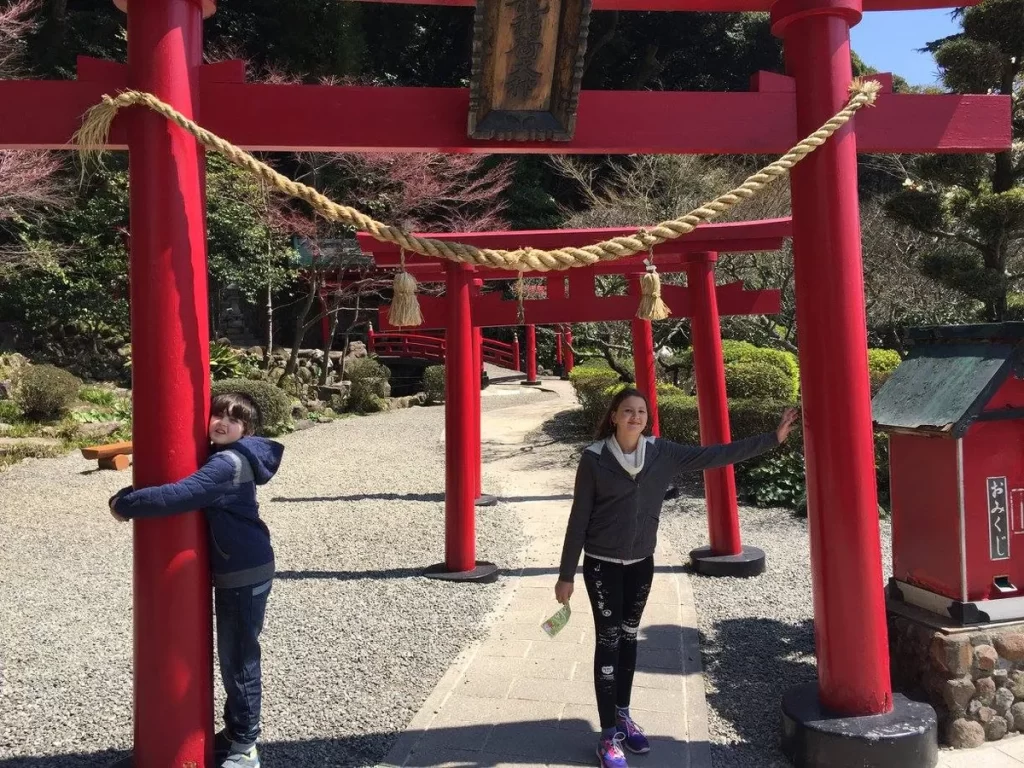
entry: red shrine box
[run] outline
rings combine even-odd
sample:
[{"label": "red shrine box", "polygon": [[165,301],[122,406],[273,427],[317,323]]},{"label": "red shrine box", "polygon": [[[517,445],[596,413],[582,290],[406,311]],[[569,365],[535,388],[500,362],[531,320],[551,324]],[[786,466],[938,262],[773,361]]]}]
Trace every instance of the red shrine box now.
[{"label": "red shrine box", "polygon": [[913,329],[910,333],[913,350],[873,399],[873,417],[878,429],[889,433],[892,522],[893,575],[889,585],[889,601],[910,603],[963,625],[1024,618],[1024,380],[1024,323],[1011,323]]}]

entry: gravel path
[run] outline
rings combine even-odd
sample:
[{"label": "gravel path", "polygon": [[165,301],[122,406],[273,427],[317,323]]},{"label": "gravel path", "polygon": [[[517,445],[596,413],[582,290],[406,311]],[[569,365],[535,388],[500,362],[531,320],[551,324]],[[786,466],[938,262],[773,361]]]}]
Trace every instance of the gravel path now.
[{"label": "gravel path", "polygon": [[[813,615],[807,523],[784,510],[740,507],[743,540],[766,551],[768,568],[761,577],[749,580],[701,577],[690,573],[699,620],[714,768],[791,768],[778,749],[781,694],[790,687],[815,679]],[[677,501],[666,502],[661,531],[684,553],[707,541],[706,516],[702,487],[688,488]],[[889,525],[882,523],[883,574],[890,571]]]},{"label": "gravel path", "polygon": [[[416,409],[346,420],[285,437],[286,457],[279,476],[261,491],[264,517],[273,532],[279,572],[270,601],[264,639],[264,765],[269,766],[365,766],[381,758],[460,651],[486,630],[486,617],[503,591],[503,584],[458,586],[420,578],[419,569],[443,559],[443,408]],[[131,742],[131,535],[109,518],[106,499],[129,480],[129,474],[93,471],[76,453],[61,459],[27,461],[0,474],[0,766],[4,768],[79,768],[104,766]],[[477,510],[477,555],[514,570],[521,563],[519,521],[506,506]],[[533,391],[502,396],[483,397],[483,409],[508,407],[555,395]],[[219,681],[215,679],[215,711],[222,709]]]}]

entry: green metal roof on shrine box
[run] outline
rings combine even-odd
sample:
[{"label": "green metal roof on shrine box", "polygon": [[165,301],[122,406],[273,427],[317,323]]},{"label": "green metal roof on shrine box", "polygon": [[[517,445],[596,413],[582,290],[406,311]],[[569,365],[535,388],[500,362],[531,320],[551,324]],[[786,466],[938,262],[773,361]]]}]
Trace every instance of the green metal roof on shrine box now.
[{"label": "green metal roof on shrine box", "polygon": [[909,336],[913,346],[906,360],[898,367],[873,400],[873,418],[879,429],[894,431],[905,430],[946,433],[959,438],[976,419],[1000,413],[984,410],[992,396],[1010,375],[1020,372],[1024,359],[1024,322],[1009,322],[998,324],[911,329]]}]

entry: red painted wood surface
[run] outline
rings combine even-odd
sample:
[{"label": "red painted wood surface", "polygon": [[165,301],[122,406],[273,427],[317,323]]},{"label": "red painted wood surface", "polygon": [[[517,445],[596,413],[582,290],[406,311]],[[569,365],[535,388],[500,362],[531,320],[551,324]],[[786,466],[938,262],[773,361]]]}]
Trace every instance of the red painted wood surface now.
[{"label": "red painted wood surface", "polygon": [[[154,113],[133,119],[129,136],[131,318],[133,406],[134,486],[145,487],[177,481],[197,470],[207,456],[209,403],[206,235],[204,225],[203,156],[192,137]],[[134,768],[173,768],[211,764],[213,736],[212,617],[207,531],[203,513],[199,511],[133,522],[134,731],[133,762]],[[128,17],[128,54],[137,86],[160,96],[188,115],[198,110],[198,69],[203,57],[199,7],[190,0],[149,0],[133,4]]]},{"label": "red painted wood surface", "polygon": [[[794,231],[793,246],[805,455],[819,697],[823,708],[844,716],[874,715],[891,711],[893,705],[882,576],[867,355],[867,343],[857,181],[857,152],[865,150],[861,126],[843,128],[790,173]],[[772,11],[773,31],[783,39],[787,73],[796,78],[800,130],[811,131],[845,102],[852,73],[849,28],[860,16],[852,0],[778,0]],[[928,134],[935,125],[905,126]]]},{"label": "red painted wood surface", "polygon": [[[381,357],[398,357],[429,360],[444,361],[446,344],[444,336],[430,330],[421,330],[416,332],[400,331],[382,333],[374,331],[368,333],[368,351]],[[510,370],[518,370],[518,343],[485,338],[482,342],[483,361]]]},{"label": "red painted wood surface", "polygon": [[[590,289],[575,290],[570,288],[570,298],[528,300],[523,303],[526,323],[538,325],[626,320],[630,320],[636,315],[639,299],[635,296],[596,297],[591,283]],[[737,282],[716,287],[716,293],[720,314],[727,315],[759,314],[774,315],[780,311],[780,292],[776,290],[747,291]],[[518,326],[518,301],[514,299],[503,299],[499,293],[488,293],[472,299],[472,324],[481,327]],[[689,288],[662,284],[662,294],[674,317],[692,317],[694,310]],[[424,322],[420,329],[443,327],[446,310],[446,298],[421,295],[418,298]],[[379,325],[382,330],[396,330],[388,321],[389,305],[381,305],[379,312]],[[573,270],[573,276],[587,270]]]},{"label": "red painted wood surface", "polygon": [[[592,8],[596,11],[674,11],[729,12],[769,11],[773,0],[594,0]],[[949,0],[864,0],[863,5],[865,11],[890,11],[947,8],[955,7]],[[458,7],[475,6],[475,0],[363,0],[369,2],[403,4],[453,6]],[[962,5],[976,5],[980,0],[969,0]]]},{"label": "red painted wood surface", "polygon": [[[796,93],[779,92],[749,93],[625,91],[582,91],[580,97],[576,136],[567,142],[512,142],[476,141],[466,138],[469,89],[284,85],[214,82],[200,81],[203,127],[245,149],[271,151],[442,151],[480,153],[652,154],[781,154],[805,136],[796,129]],[[882,94],[875,108],[862,110],[855,119],[859,151],[877,153],[996,151],[1007,148],[1010,141],[1010,98],[1001,96]],[[126,87],[127,79],[123,76],[87,81],[0,81],[0,148],[71,149],[69,143],[86,110],[99,102],[102,95]],[[120,115],[111,127],[110,148],[125,149],[127,121]],[[608,114],[658,114],[657,120],[633,121],[627,134]]]}]

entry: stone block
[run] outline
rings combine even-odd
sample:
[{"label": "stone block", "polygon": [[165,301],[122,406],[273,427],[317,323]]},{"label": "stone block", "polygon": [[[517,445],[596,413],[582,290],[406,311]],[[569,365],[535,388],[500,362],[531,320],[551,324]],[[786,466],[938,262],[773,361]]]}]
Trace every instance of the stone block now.
[{"label": "stone block", "polygon": [[1010,710],[1014,703],[1014,695],[1008,688],[1000,688],[995,691],[993,707],[1000,715],[1005,716]]},{"label": "stone block", "polygon": [[1024,662],[1024,633],[1006,633],[995,636],[994,640],[994,646],[1000,657],[1012,662],[1017,663]]},{"label": "stone block", "polygon": [[984,706],[991,707],[995,699],[996,687],[994,680],[988,677],[979,679],[975,683],[976,694],[978,700]]},{"label": "stone block", "polygon": [[944,686],[943,699],[949,708],[963,710],[967,707],[976,692],[975,684],[969,676],[947,680]]},{"label": "stone block", "polygon": [[1012,705],[1010,712],[1015,730],[1024,727],[1024,703],[1016,703]]},{"label": "stone block", "polygon": [[990,645],[982,644],[974,647],[974,662],[977,669],[984,673],[990,673],[994,671],[998,664],[998,654],[995,648]]},{"label": "stone block", "polygon": [[937,632],[932,639],[930,651],[932,659],[938,664],[941,669],[950,675],[958,677],[968,673],[971,669],[973,661],[973,649],[968,639],[964,637],[951,637]]},{"label": "stone block", "polygon": [[984,728],[986,740],[991,741],[995,741],[1003,738],[1008,733],[1008,728],[1006,720],[1002,717],[996,715],[991,718]]},{"label": "stone block", "polygon": [[952,722],[946,733],[946,738],[950,746],[959,749],[975,748],[982,745],[986,738],[986,732],[981,724],[962,718]]}]

